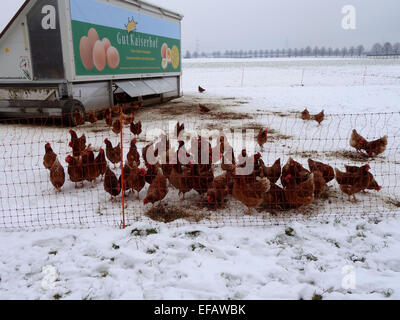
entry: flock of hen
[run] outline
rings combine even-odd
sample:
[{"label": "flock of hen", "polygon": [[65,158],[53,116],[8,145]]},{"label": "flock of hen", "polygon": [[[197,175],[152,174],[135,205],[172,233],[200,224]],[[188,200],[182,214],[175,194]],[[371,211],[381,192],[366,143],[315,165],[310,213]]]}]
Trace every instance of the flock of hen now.
[{"label": "flock of hen", "polygon": [[[372,173],[368,164],[360,167],[346,166],[346,172],[341,172],[327,164],[308,159],[309,170],[291,158],[282,168],[280,158],[270,167],[265,166],[260,153],[250,156],[243,149],[237,160],[226,136],[221,135],[217,145],[213,148],[208,139],[200,136],[192,139],[190,150],[186,149],[184,141],[179,141],[178,147],[171,146],[168,136],[162,136],[161,142],[148,144],[139,155],[136,138],[132,139],[124,168],[119,179],[110,168],[109,163],[116,165],[121,162],[121,145],[113,146],[109,140],[105,139],[106,151],[100,148],[96,157],[90,144],[87,148],[85,135],[78,137],[75,131],[70,129],[71,140],[69,144],[73,152],[65,160],[68,165],[68,174],[75,187],[80,183],[84,186],[84,182],[96,183],[97,178],[102,177],[105,191],[110,194],[112,199],[129,190],[139,193],[149,184],[144,204],[159,204],[167,195],[171,186],[178,190],[183,200],[186,193],[195,190],[203,200],[205,195],[210,207],[215,208],[223,206],[230,195],[247,207],[250,215],[253,208],[261,206],[274,210],[285,210],[299,208],[310,204],[326,193],[328,183],[336,179],[341,191],[357,202],[356,194],[366,190],[381,190]],[[50,181],[59,192],[65,182],[65,171],[48,142],[45,146],[44,165],[50,172]],[[381,155],[386,149],[387,143],[387,136],[378,140],[369,142],[354,130],[349,143],[360,153],[363,149],[369,157]],[[123,124],[130,125],[131,132],[136,137],[142,133],[141,122],[134,123],[134,111],[131,116],[124,116]],[[104,117],[106,122],[117,135],[123,126],[119,120],[112,122],[112,110],[108,109]],[[267,140],[268,130],[261,129],[256,140],[262,149]],[[222,175],[215,176],[214,165],[221,162]],[[185,129],[184,124],[178,123],[176,127],[177,138]],[[321,123],[324,117],[323,113],[309,118]],[[205,152],[209,159],[209,164],[199,164]],[[139,168],[143,159],[144,167]],[[219,154],[220,158],[216,159],[215,154]],[[279,179],[282,187],[277,185]],[[152,160],[148,159],[151,154]]]}]

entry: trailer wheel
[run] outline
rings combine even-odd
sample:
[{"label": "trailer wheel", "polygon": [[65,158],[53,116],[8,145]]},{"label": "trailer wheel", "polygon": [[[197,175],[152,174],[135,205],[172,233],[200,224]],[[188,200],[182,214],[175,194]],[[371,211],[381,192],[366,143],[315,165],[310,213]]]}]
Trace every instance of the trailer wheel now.
[{"label": "trailer wheel", "polygon": [[84,124],[86,120],[86,113],[84,108],[80,102],[78,101],[69,101],[65,104],[64,108],[65,112],[64,113],[64,118],[68,126],[75,127]]}]

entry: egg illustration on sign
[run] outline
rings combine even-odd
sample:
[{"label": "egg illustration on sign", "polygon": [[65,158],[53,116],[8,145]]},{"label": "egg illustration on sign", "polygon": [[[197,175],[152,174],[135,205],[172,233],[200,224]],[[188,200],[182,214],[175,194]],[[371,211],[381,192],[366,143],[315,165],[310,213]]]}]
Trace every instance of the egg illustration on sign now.
[{"label": "egg illustration on sign", "polygon": [[109,47],[106,54],[107,56],[107,62],[109,66],[111,69],[115,69],[118,67],[120,60],[120,56],[118,51],[116,48],[111,46],[112,47]]},{"label": "egg illustration on sign", "polygon": [[80,54],[82,63],[87,70],[91,70],[96,66],[97,71],[101,72],[105,70],[106,66],[108,65],[110,69],[115,69],[119,66],[120,60],[120,55],[117,49],[111,45],[111,41],[107,38],[103,38],[101,41],[97,32],[94,28],[90,28],[88,32],[88,36],[83,36],[80,41]]},{"label": "egg illustration on sign", "polygon": [[107,38],[103,38],[102,41],[103,44],[105,49],[105,52],[107,52],[107,50],[111,47],[111,43],[109,39]]},{"label": "egg illustration on sign", "polygon": [[161,55],[162,59],[165,59],[167,56],[167,52],[166,54],[168,47],[168,46],[165,42],[162,46],[161,51]]},{"label": "egg illustration on sign", "polygon": [[93,58],[92,49],[89,38],[85,36],[83,36],[80,41],[80,55],[82,63],[87,70],[92,70],[94,66]]},{"label": "egg illustration on sign", "polygon": [[94,46],[93,51],[93,61],[95,66],[97,70],[101,72],[102,71],[105,69],[107,60],[106,54],[103,42],[99,40],[97,40]]},{"label": "egg illustration on sign", "polygon": [[96,41],[100,40],[99,36],[96,30],[97,29],[92,28],[91,29],[90,28],[88,32],[88,36],[90,43],[92,49],[93,49],[96,42]]}]

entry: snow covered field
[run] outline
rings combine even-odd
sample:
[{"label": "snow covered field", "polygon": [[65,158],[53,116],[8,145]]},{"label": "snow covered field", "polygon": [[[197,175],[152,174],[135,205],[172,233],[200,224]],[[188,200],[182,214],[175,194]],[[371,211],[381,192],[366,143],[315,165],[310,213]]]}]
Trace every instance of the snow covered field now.
[{"label": "snow covered field", "polygon": [[[129,228],[123,231],[103,225],[116,226],[121,222],[120,203],[110,204],[100,184],[93,189],[77,190],[67,181],[61,195],[56,195],[48,180],[48,173],[42,168],[43,146],[46,141],[53,143],[58,154],[66,156],[68,135],[65,129],[49,128],[1,126],[0,131],[5,140],[13,141],[15,149],[4,143],[0,147],[3,157],[0,170],[6,177],[0,184],[0,228],[15,229],[48,227],[47,231],[0,233],[0,298],[55,299],[127,299],[309,299],[321,296],[325,299],[375,299],[400,298],[399,213],[400,187],[397,183],[399,171],[400,99],[400,60],[346,59],[267,59],[263,60],[190,60],[184,62],[183,99],[138,114],[146,129],[165,126],[168,121],[184,121],[188,128],[228,129],[269,127],[274,132],[262,156],[268,165],[280,156],[284,163],[290,155],[304,164],[309,156],[325,161],[342,169],[343,164],[359,164],[364,160],[346,157],[351,130],[357,128],[368,139],[389,135],[389,146],[385,154],[370,163],[374,174],[384,189],[379,194],[371,192],[360,196],[361,204],[350,204],[333,183],[330,191],[331,201],[320,201],[301,214],[291,213],[288,219],[271,217],[268,212],[259,212],[253,217],[244,216],[245,208],[234,201],[199,224],[188,225],[178,220],[173,228],[142,217],[144,206],[130,198],[127,210]],[[94,128],[86,126],[77,131],[87,134],[89,142],[98,148],[110,133],[100,124]],[[298,119],[298,112],[307,107],[314,114],[324,109],[328,116],[321,127]],[[214,109],[214,115],[200,116],[196,110],[197,103],[206,103]],[[48,265],[56,271],[54,289],[42,284],[49,273]],[[53,226],[89,226],[93,229],[61,230]],[[178,198],[176,191],[170,191],[167,202],[176,203]],[[184,204],[189,208],[198,195],[190,194]],[[203,96],[196,92],[199,84],[208,90]],[[193,206],[193,210],[206,214],[206,208]],[[369,116],[357,113],[394,113]],[[144,146],[147,139],[141,139],[139,145]],[[263,224],[264,228],[249,227]],[[348,279],[356,280],[350,286]],[[126,134],[126,144],[131,138]],[[113,143],[119,140],[114,136]]]}]

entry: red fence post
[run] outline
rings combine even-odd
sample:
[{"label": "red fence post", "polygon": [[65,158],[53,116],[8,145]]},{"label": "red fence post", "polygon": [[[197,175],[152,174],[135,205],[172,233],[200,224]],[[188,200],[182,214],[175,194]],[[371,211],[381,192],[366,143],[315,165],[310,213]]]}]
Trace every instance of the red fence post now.
[{"label": "red fence post", "polygon": [[122,187],[121,185],[122,191],[122,213],[123,225],[123,229],[127,228],[126,227],[125,214],[125,190],[124,173],[123,154],[123,108],[121,105],[120,110],[120,122],[121,130],[120,134],[121,144],[121,181]]}]

